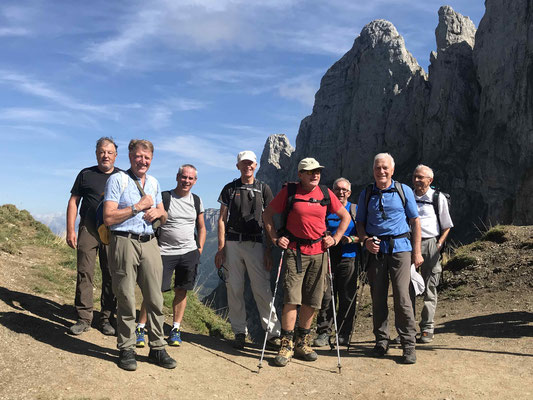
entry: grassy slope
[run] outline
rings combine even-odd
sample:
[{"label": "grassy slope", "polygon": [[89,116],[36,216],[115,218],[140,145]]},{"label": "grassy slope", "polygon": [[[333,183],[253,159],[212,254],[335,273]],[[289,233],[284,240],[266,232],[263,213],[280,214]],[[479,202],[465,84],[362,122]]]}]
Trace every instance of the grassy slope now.
[{"label": "grassy slope", "polygon": [[[52,233],[48,227],[37,221],[25,210],[19,210],[13,205],[8,204],[0,206],[0,252],[4,252],[14,256],[30,253],[35,255],[35,263],[32,263],[29,269],[29,276],[24,276],[27,289],[39,294],[61,296],[66,304],[72,304],[75,292],[76,276],[76,256],[75,251],[67,246],[63,240]],[[196,292],[190,292],[188,296],[188,304],[183,323],[185,328],[199,333],[225,337],[229,338],[232,334],[228,323],[199,301]],[[172,314],[171,308],[173,293],[169,292],[164,295],[165,314]],[[101,288],[100,268],[95,266],[95,288]],[[96,289],[94,303],[98,308],[100,290]]]}]

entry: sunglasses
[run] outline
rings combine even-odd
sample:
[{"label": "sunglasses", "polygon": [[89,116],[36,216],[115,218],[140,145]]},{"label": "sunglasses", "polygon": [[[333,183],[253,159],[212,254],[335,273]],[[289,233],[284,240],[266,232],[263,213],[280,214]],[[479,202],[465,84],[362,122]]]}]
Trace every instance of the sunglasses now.
[{"label": "sunglasses", "polygon": [[304,173],[308,175],[322,174],[321,173],[321,169],[316,169],[312,170],[307,170],[301,171]]}]

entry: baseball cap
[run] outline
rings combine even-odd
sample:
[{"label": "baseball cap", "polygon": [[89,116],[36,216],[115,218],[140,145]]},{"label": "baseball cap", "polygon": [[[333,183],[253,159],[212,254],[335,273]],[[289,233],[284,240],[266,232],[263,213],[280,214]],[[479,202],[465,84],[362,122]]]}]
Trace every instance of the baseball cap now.
[{"label": "baseball cap", "polygon": [[252,151],[247,150],[239,153],[237,157],[237,162],[243,161],[245,160],[249,160],[253,162],[257,162],[257,159],[255,153]]},{"label": "baseball cap", "polygon": [[324,167],[319,164],[318,161],[313,158],[309,157],[301,160],[298,165],[298,171],[307,170],[323,169]]}]

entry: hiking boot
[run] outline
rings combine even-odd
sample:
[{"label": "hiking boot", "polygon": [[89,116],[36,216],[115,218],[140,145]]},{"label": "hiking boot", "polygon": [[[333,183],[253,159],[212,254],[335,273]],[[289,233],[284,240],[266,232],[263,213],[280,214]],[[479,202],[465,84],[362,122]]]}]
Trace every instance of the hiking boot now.
[{"label": "hiking boot", "polygon": [[281,346],[281,338],[279,337],[272,337],[268,339],[266,343],[266,346],[271,349],[279,350]]},{"label": "hiking boot", "polygon": [[281,337],[281,346],[279,351],[274,360],[275,365],[282,367],[286,366],[291,359],[294,353],[293,346],[293,340],[289,337]]},{"label": "hiking boot", "polygon": [[313,361],[317,360],[317,354],[311,347],[311,334],[306,334],[303,336],[298,336],[295,343],[294,352],[294,356],[306,361]]},{"label": "hiking boot", "polygon": [[118,364],[119,367],[125,370],[130,371],[135,371],[137,368],[137,363],[135,357],[136,354],[134,350],[130,349],[126,349],[124,350],[120,350]]},{"label": "hiking boot", "polygon": [[426,343],[431,343],[433,340],[434,335],[432,332],[424,331],[421,334],[420,338],[418,340],[419,343],[428,344]]},{"label": "hiking boot", "polygon": [[136,340],[136,347],[139,348],[144,348],[146,344],[145,341],[145,333],[144,328],[137,327],[135,330]]},{"label": "hiking boot", "polygon": [[86,331],[90,330],[90,323],[84,320],[79,319],[74,325],[73,325],[69,328],[69,332],[73,335],[79,335]]},{"label": "hiking boot", "polygon": [[115,330],[109,321],[103,321],[100,327],[102,333],[107,336],[114,336],[115,334]]},{"label": "hiking boot", "polygon": [[175,328],[173,328],[170,333],[168,340],[167,340],[169,345],[172,346],[178,347],[181,345],[182,341],[181,336],[181,332],[179,329]]},{"label": "hiking boot", "polygon": [[314,347],[323,347],[328,345],[329,335],[326,333],[321,333],[314,339],[313,344]]},{"label": "hiking boot", "polygon": [[175,360],[167,353],[165,349],[158,350],[150,349],[148,357],[150,362],[157,364],[157,365],[167,369],[171,369],[175,368],[177,364]]},{"label": "hiking boot", "polygon": [[242,350],[245,346],[246,336],[244,333],[239,333],[235,335],[235,339],[233,343],[233,348]]},{"label": "hiking boot", "polygon": [[408,348],[404,348],[402,358],[402,363],[405,364],[415,364],[416,362],[416,352],[414,347],[410,347]]},{"label": "hiking boot", "polygon": [[394,339],[390,339],[389,341],[389,345],[399,345],[401,344],[401,340],[399,335]]},{"label": "hiking boot", "polygon": [[340,345],[347,346],[349,343],[349,336],[345,335],[339,335],[338,338],[338,344]]},{"label": "hiking boot", "polygon": [[372,351],[373,354],[378,357],[383,357],[388,351],[388,347],[389,349],[388,343],[386,344],[381,343],[377,343],[374,347]]}]

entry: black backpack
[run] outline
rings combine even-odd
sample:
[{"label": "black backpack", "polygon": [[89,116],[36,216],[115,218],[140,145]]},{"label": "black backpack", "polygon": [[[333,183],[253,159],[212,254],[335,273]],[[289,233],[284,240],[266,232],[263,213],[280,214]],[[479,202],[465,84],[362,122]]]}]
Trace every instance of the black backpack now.
[{"label": "black backpack", "polygon": [[319,187],[322,192],[323,196],[322,200],[311,199],[307,200],[297,199],[295,198],[297,186],[298,182],[287,182],[282,186],[286,186],[288,194],[286,206],[282,214],[282,220],[281,227],[278,232],[281,234],[287,233],[286,225],[288,216],[295,202],[305,202],[318,203],[322,206],[328,206],[331,202],[331,200],[327,186],[323,185],[319,185]]},{"label": "black backpack", "polygon": [[[227,226],[226,228],[228,232],[248,233],[252,235],[260,235],[263,227],[262,214],[265,208],[264,204],[263,191],[264,187],[262,182],[255,178],[252,187],[244,185],[237,187],[238,179],[234,179],[233,185],[228,204]],[[247,215],[241,215],[235,219],[231,219],[231,214],[232,206],[235,200],[236,193],[241,190],[246,190],[248,193],[248,199],[245,201],[253,201],[251,208],[253,212]],[[234,224],[240,225],[237,222],[241,217],[245,224],[239,228],[239,227]],[[241,203],[240,211],[243,212],[243,203]],[[244,197],[241,196],[241,202]],[[240,231],[244,228],[244,232]]]}]

